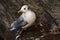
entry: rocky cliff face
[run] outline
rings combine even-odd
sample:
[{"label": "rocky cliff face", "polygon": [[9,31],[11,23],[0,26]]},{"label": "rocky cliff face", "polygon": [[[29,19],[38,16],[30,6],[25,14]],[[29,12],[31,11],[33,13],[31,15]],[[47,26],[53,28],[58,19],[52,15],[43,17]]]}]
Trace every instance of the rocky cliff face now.
[{"label": "rocky cliff face", "polygon": [[[60,36],[58,34],[60,33],[54,34],[50,34],[49,30],[51,29],[51,23],[48,21],[47,20],[44,15],[44,14],[48,13],[53,17],[54,17],[57,22],[59,26],[58,29],[60,26],[60,0],[0,0],[0,24],[4,25],[3,26],[4,30],[8,30],[10,27],[11,23],[17,19],[21,14],[18,14],[17,12],[20,8],[21,6],[25,4],[29,5],[30,9],[36,13],[37,19],[35,23],[29,28],[23,31],[20,38],[22,40],[41,40],[39,39],[44,40],[54,40],[58,39],[59,40],[60,38],[59,39]],[[6,40],[12,40],[13,40],[14,36],[13,34],[13,37],[12,37],[9,39],[8,34],[9,36],[8,32],[5,31],[1,33],[3,33],[1,36],[4,34],[4,37],[2,37]],[[43,26],[40,25],[43,24]],[[8,35],[6,35],[7,32]],[[57,37],[56,39],[54,38]],[[53,39],[52,37],[53,35]],[[49,17],[48,16],[48,18],[49,18]],[[1,28],[1,25],[0,26]],[[2,30],[3,29],[1,29],[1,30]],[[50,36],[51,36],[51,37],[50,38]],[[48,38],[50,39],[47,39]]]}]

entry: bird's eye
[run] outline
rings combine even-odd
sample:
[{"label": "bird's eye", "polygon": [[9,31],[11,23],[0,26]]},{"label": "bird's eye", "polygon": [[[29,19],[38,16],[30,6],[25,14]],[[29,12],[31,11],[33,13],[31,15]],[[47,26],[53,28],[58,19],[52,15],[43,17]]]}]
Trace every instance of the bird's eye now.
[{"label": "bird's eye", "polygon": [[26,8],[23,9],[26,10]]}]

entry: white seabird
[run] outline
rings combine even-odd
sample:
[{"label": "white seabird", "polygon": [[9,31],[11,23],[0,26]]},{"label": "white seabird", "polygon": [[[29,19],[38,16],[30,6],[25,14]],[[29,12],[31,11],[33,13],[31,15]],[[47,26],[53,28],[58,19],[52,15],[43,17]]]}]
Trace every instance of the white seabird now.
[{"label": "white seabird", "polygon": [[34,12],[29,9],[28,10],[28,5],[24,5],[20,8],[22,9],[18,11],[18,13],[23,12],[21,16],[15,21],[11,24],[12,29],[11,27],[10,31],[17,29],[18,30],[19,29],[23,29],[27,28],[32,25],[35,21],[36,20],[36,16]]}]

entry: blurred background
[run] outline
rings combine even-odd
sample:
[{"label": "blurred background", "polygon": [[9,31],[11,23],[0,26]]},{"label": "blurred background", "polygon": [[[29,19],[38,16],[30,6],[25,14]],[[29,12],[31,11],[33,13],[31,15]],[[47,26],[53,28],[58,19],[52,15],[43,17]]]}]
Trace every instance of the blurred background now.
[{"label": "blurred background", "polygon": [[[13,35],[16,33],[11,32],[11,33],[8,31],[12,22],[16,20],[21,14],[18,14],[17,11],[22,7],[20,6],[27,4],[25,5],[29,5],[30,9],[36,13],[36,18],[37,16],[36,22],[30,27],[23,31],[21,35],[18,39],[19,40],[60,40],[60,29],[59,31],[60,27],[60,0],[0,0],[0,40],[15,40],[15,36]],[[47,21],[49,19],[46,19],[44,15],[46,12],[48,14],[49,13],[54,19],[55,17],[55,19],[57,22],[59,26],[56,28],[58,28],[58,32],[55,33],[54,31],[53,33],[49,31],[51,29],[52,31],[51,24],[49,21],[51,20]],[[49,17],[48,16],[48,18],[49,18]],[[42,25],[43,25],[43,26],[42,27]]]}]

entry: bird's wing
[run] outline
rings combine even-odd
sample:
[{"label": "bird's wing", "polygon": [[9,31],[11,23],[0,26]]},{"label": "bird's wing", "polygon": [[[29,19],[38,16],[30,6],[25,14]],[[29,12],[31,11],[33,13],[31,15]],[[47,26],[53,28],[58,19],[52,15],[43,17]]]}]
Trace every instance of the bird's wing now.
[{"label": "bird's wing", "polygon": [[22,27],[28,24],[28,22],[23,20],[25,19],[22,17],[21,17],[19,18],[11,24],[12,29],[10,30],[18,29],[16,30],[22,29]]}]

